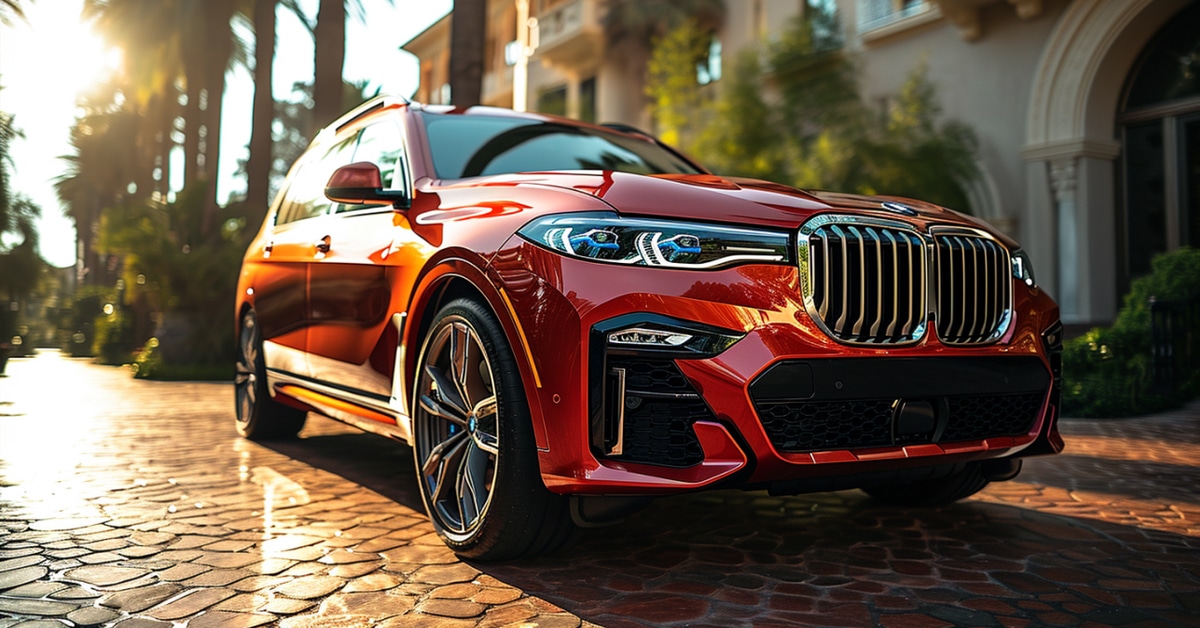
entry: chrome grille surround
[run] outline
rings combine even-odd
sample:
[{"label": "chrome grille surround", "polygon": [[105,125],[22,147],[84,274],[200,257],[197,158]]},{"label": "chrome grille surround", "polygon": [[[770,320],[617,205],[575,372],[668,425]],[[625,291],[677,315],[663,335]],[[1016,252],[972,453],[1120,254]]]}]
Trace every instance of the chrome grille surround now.
[{"label": "chrome grille surround", "polygon": [[907,223],[882,218],[824,214],[809,219],[800,229],[798,257],[802,295],[809,315],[826,335],[844,344],[901,346],[919,343],[927,332],[927,321],[935,320],[939,339],[946,345],[979,345],[994,342],[1003,336],[1012,320],[1011,258],[1006,247],[987,232],[971,228],[934,226],[926,234]]}]

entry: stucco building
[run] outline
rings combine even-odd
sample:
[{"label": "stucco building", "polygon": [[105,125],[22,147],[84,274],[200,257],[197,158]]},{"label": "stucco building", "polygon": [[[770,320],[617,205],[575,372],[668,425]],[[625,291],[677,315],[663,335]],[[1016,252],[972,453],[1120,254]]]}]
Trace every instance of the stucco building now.
[{"label": "stucco building", "polygon": [[[1041,283],[1059,300],[1065,323],[1080,325],[1112,321],[1129,280],[1147,272],[1152,255],[1186,245],[1200,246],[1200,0],[726,0],[726,17],[715,35],[707,80],[720,81],[722,57],[729,60],[743,47],[761,45],[787,28],[790,19],[813,8],[836,8],[860,68],[863,93],[870,101],[888,102],[915,66],[926,63],[946,116],[971,125],[980,140],[979,163],[982,176],[970,185],[971,211],[1018,238],[1032,257]],[[649,46],[627,41],[615,46],[605,40],[603,0],[491,0],[484,102],[651,128],[642,82]],[[403,46],[421,59],[422,83],[415,98],[428,103],[446,102],[450,15]]]}]

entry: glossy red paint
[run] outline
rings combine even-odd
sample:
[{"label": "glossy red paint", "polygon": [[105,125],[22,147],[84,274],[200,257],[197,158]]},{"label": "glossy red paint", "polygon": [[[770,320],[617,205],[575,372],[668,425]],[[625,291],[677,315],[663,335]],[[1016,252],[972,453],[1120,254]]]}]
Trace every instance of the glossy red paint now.
[{"label": "glossy red paint", "polygon": [[[498,322],[513,355],[529,410],[542,480],[552,492],[576,495],[662,494],[722,485],[765,486],[777,482],[1061,451],[1050,349],[1042,336],[1058,322],[1058,307],[1042,290],[1012,278],[1011,323],[997,341],[970,346],[952,346],[941,341],[933,324],[916,343],[901,345],[856,345],[831,338],[808,312],[798,264],[750,263],[708,270],[609,264],[571,257],[530,242],[516,232],[539,217],[563,213],[592,212],[769,229],[788,234],[796,248],[799,228],[816,215],[846,216],[903,223],[919,234],[945,226],[978,230],[1011,252],[1017,244],[972,218],[917,201],[806,192],[771,183],[718,177],[707,173],[648,176],[610,170],[508,173],[455,179],[438,178],[424,121],[427,117],[498,115],[487,109],[441,112],[389,101],[356,111],[334,125],[309,150],[314,155],[373,125],[394,124],[405,137],[396,184],[411,205],[406,209],[368,208],[285,221],[305,172],[304,159],[297,165],[245,257],[238,293],[238,313],[255,310],[265,342],[268,374],[275,398],[365,418],[360,427],[410,440],[419,354],[436,311],[454,296],[469,296],[484,304]],[[1023,432],[937,442],[917,442],[788,452],[774,446],[756,409],[750,384],[776,365],[792,361],[1002,358],[1035,358],[1047,383],[1036,417]],[[607,455],[596,445],[593,421],[597,372],[592,372],[596,327],[621,316],[647,314],[708,326],[737,339],[717,354],[670,359],[712,415],[689,424],[701,453],[697,462],[673,466]],[[379,169],[357,164],[332,175],[331,187],[380,189]],[[881,204],[901,200],[915,215],[902,217]],[[538,115],[527,119],[574,125]]]}]

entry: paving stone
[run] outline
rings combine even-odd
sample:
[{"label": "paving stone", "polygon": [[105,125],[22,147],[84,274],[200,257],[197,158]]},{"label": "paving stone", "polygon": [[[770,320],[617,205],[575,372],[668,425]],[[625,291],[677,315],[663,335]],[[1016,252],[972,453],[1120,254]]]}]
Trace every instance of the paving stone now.
[{"label": "paving stone", "polygon": [[250,628],[270,624],[278,619],[273,615],[265,614],[219,611],[208,611],[187,622],[188,628]]},{"label": "paving stone", "polygon": [[15,570],[35,565],[45,562],[45,558],[40,555],[30,555],[21,557],[0,561],[0,573],[8,571]]},{"label": "paving stone", "polygon": [[100,601],[100,605],[130,613],[138,613],[154,606],[182,592],[184,587],[170,583],[164,583],[116,593],[106,596]]},{"label": "paving stone", "polygon": [[26,620],[13,624],[14,628],[62,628],[63,624],[57,620],[39,619],[35,620]]},{"label": "paving stone", "polygon": [[93,565],[80,567],[67,571],[64,575],[67,579],[74,580],[100,587],[106,587],[130,581],[145,576],[151,572],[143,569],[105,565]]},{"label": "paving stone", "polygon": [[373,573],[363,576],[357,577],[348,581],[346,585],[341,591],[348,593],[378,591],[382,591],[394,588],[403,583],[403,580],[393,575],[382,573]]},{"label": "paving stone", "polygon": [[120,614],[109,609],[97,607],[85,607],[71,612],[66,615],[67,619],[79,626],[97,626],[107,624],[119,618]]},{"label": "paving stone", "polygon": [[241,552],[255,545],[254,541],[224,540],[219,541],[202,546],[203,550],[211,552]]},{"label": "paving stone", "polygon": [[18,615],[52,617],[64,616],[76,609],[78,605],[67,602],[43,600],[0,598],[0,613],[12,613]]},{"label": "paving stone", "polygon": [[129,537],[130,542],[139,545],[146,546],[163,545],[175,540],[177,537],[173,534],[158,532],[136,532]]},{"label": "paving stone", "polygon": [[54,599],[70,601],[73,600],[88,600],[101,597],[101,594],[83,587],[75,586],[69,586],[48,596]]},{"label": "paving stone", "polygon": [[255,574],[251,571],[236,569],[214,569],[212,570],[180,582],[181,585],[187,587],[222,587],[230,585],[240,580],[253,576]]},{"label": "paving stone", "polygon": [[381,556],[377,553],[363,552],[357,552],[346,549],[337,549],[320,558],[319,561],[326,564],[341,565],[373,561],[380,560]]},{"label": "paving stone", "polygon": [[416,610],[424,614],[463,619],[476,617],[482,614],[486,608],[482,605],[462,600],[438,599],[427,599],[417,605]]},{"label": "paving stone", "polygon": [[336,593],[325,599],[321,604],[321,613],[329,615],[342,615],[363,614],[379,619],[406,613],[412,610],[416,603],[416,599],[412,597],[375,592],[359,592],[357,593]]},{"label": "paving stone", "polygon": [[411,579],[416,582],[438,585],[469,582],[481,573],[476,569],[463,563],[448,565],[431,565],[420,568],[413,575]]},{"label": "paving stone", "polygon": [[97,565],[118,562],[126,558],[119,554],[108,552],[97,552],[99,553],[84,554],[75,558],[86,565]]},{"label": "paving stone", "polygon": [[157,573],[160,579],[166,581],[183,581],[212,570],[213,568],[207,566],[188,563],[178,563],[172,567]]},{"label": "paving stone", "polygon": [[37,521],[30,523],[29,529],[39,531],[78,531],[93,527],[107,522],[109,518],[65,518],[61,519],[50,519]]},{"label": "paving stone", "polygon": [[234,569],[248,566],[261,561],[257,555],[225,552],[213,552],[202,555],[196,558],[191,562],[218,568]]},{"label": "paving stone", "polygon": [[86,543],[83,547],[89,550],[96,552],[114,551],[126,547],[130,544],[123,539],[117,538]]},{"label": "paving stone", "polygon": [[174,625],[169,622],[161,621],[143,617],[136,617],[123,620],[114,625],[114,628],[170,628]]},{"label": "paving stone", "polygon": [[199,613],[236,594],[234,591],[217,588],[208,588],[193,591],[149,610],[147,614],[155,618],[165,620],[179,620]]},{"label": "paving stone", "polygon": [[134,559],[140,559],[150,557],[163,551],[160,548],[151,546],[130,546],[116,550],[116,553],[124,557]]},{"label": "paving stone", "polygon": [[383,565],[377,562],[364,562],[360,563],[344,564],[332,567],[328,569],[328,575],[349,579],[358,578],[379,570]]},{"label": "paving stone", "polygon": [[243,579],[229,585],[229,588],[241,592],[253,592],[276,587],[290,579],[287,578],[264,575],[258,575]]},{"label": "paving stone", "polygon": [[261,612],[279,615],[294,615],[305,611],[315,606],[316,602],[310,600],[286,598],[276,598],[260,609]]},{"label": "paving stone", "polygon": [[29,583],[3,592],[3,595],[9,597],[32,598],[36,599],[50,596],[63,590],[68,588],[68,585],[57,582],[31,582]]},{"label": "paving stone", "polygon": [[25,557],[39,554],[44,551],[41,547],[34,545],[29,545],[31,546],[12,549],[8,549],[0,550],[0,560],[6,560]]},{"label": "paving stone", "polygon": [[0,572],[0,591],[16,588],[41,579],[45,577],[49,574],[49,569],[44,566],[27,566],[25,567],[17,568],[6,571]]},{"label": "paving stone", "polygon": [[323,597],[339,589],[346,584],[344,579],[328,576],[304,576],[275,588],[273,592],[279,595],[297,599],[311,599]]}]

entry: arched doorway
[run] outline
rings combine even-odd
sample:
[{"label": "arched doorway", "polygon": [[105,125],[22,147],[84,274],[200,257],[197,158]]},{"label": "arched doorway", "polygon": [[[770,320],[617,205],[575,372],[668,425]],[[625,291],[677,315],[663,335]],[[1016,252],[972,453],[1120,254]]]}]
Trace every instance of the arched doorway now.
[{"label": "arched doorway", "polygon": [[1034,76],[1024,148],[1027,200],[1022,217],[1021,240],[1042,270],[1038,277],[1048,276],[1045,287],[1058,299],[1064,323],[1082,326],[1111,322],[1116,315],[1122,293],[1129,282],[1125,259],[1126,224],[1122,192],[1126,148],[1120,131],[1127,78],[1136,71],[1139,54],[1182,12],[1200,0],[1072,0],[1064,9],[1046,43]]},{"label": "arched doorway", "polygon": [[1154,255],[1183,246],[1200,247],[1200,28],[1200,2],[1193,2],[1172,18],[1144,48],[1127,79],[1118,120],[1122,145],[1122,288],[1132,279],[1150,273],[1150,261]]}]

